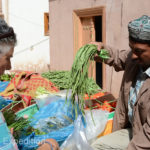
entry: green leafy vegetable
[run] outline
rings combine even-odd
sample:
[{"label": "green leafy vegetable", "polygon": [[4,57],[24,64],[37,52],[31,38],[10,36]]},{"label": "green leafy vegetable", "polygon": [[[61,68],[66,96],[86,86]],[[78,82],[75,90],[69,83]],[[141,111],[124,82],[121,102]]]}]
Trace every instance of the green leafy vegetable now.
[{"label": "green leafy vegetable", "polygon": [[105,49],[101,49],[100,52],[99,56],[104,60],[105,59],[109,59],[110,58],[109,55],[108,51]]},{"label": "green leafy vegetable", "polygon": [[71,100],[72,103],[75,109],[76,115],[77,117],[77,111],[76,100],[80,109],[84,116],[84,98],[85,94],[88,94],[89,96],[93,93],[91,93],[88,91],[88,87],[87,80],[89,79],[88,76],[88,69],[90,60],[93,60],[95,55],[97,52],[97,46],[93,44],[87,44],[80,48],[77,53],[74,61],[72,66],[70,78],[70,89],[72,89]]},{"label": "green leafy vegetable", "polygon": [[3,74],[0,76],[0,80],[3,81],[9,81],[16,75],[14,74]]}]

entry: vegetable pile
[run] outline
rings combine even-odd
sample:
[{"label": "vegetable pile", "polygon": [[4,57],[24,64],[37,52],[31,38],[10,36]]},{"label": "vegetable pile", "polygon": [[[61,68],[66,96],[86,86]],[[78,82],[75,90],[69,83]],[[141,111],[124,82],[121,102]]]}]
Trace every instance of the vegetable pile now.
[{"label": "vegetable pile", "polygon": [[0,75],[0,81],[9,81],[16,75],[14,74],[4,74]]},{"label": "vegetable pile", "polygon": [[41,131],[30,126],[30,122],[32,122],[27,119],[22,117],[17,117],[17,116],[13,110],[10,109],[5,111],[4,110],[3,114],[6,121],[7,125],[9,129],[13,128],[13,135],[16,140],[20,140],[19,139],[23,134],[28,135],[29,135],[33,132],[37,135],[42,135],[47,133],[41,132]]},{"label": "vegetable pile", "polygon": [[[42,77],[46,78],[50,80],[52,82],[58,87],[61,89],[59,90],[67,89],[71,88],[70,87],[69,81],[71,73],[70,71],[50,71],[48,72],[42,73]],[[92,78],[88,78],[86,81],[87,86],[88,84],[87,90],[89,91],[88,93],[94,94],[98,92],[99,89],[100,91],[100,88]]]},{"label": "vegetable pile", "polygon": [[[97,46],[93,44],[87,44],[80,48],[77,53],[71,69],[71,71],[52,71],[40,74],[43,75],[41,76],[48,79],[58,87],[61,89],[59,90],[66,89],[70,89],[72,90],[71,97],[71,103],[72,103],[75,110],[75,114],[77,117],[78,113],[78,108],[80,109],[83,115],[85,114],[84,110],[85,106],[85,100],[86,96],[89,97],[94,94],[98,92],[101,88],[97,85],[93,78],[89,78],[88,73],[90,61],[94,60],[94,56],[98,53],[97,48]],[[30,126],[31,121],[30,121],[26,118],[21,117],[19,118],[12,109],[15,105],[17,105],[20,101],[18,102],[16,96],[16,100],[13,104],[12,102],[12,107],[8,110],[4,111],[3,114],[7,123],[8,127],[14,129],[14,135],[15,139],[19,139],[22,133],[27,133],[25,134],[30,135],[33,131],[37,135],[47,134],[45,133],[47,132],[41,131]],[[39,86],[36,91],[36,97],[44,96],[49,94],[49,90],[48,92],[44,87]],[[47,126],[55,128],[55,124],[52,121],[55,121],[59,128],[63,127],[63,124],[60,122],[58,122],[57,118],[50,118],[53,120],[48,122]],[[99,54],[103,61],[104,60],[109,58],[109,55],[107,51],[108,50],[102,49]],[[0,76],[0,78],[3,82],[3,80],[7,81],[11,80],[14,76],[15,75],[2,75],[4,76]],[[72,122],[73,121],[66,117],[68,116],[64,116],[68,121]]]},{"label": "vegetable pile", "polygon": [[[72,103],[75,107],[76,109],[76,104],[75,102],[77,99],[78,105],[80,109],[84,116],[84,95],[87,94],[88,94],[89,98],[93,93],[89,92],[88,87],[87,81],[88,79],[88,69],[90,60],[94,60],[95,53],[96,55],[97,53],[97,46],[93,44],[87,44],[85,45],[79,49],[77,53],[74,61],[72,66],[70,78],[69,83],[69,88],[72,89],[71,101]],[[109,58],[109,56],[107,51],[103,49],[102,52],[100,52],[99,56],[104,60]]]},{"label": "vegetable pile", "polygon": [[89,59],[91,60],[93,59],[95,54],[97,53],[97,49],[96,45],[91,44],[87,44],[79,49],[77,53],[74,61],[72,66],[70,78],[70,89],[72,89],[71,101],[73,105],[76,109],[76,100],[77,98],[78,105],[82,113],[84,114],[84,100],[83,98],[85,94],[91,95],[90,94],[87,89],[88,85],[87,84],[88,75]]},{"label": "vegetable pile", "polygon": [[[79,49],[77,53],[74,61],[72,67],[71,71],[52,71],[44,73],[42,73],[42,77],[49,79],[52,82],[58,87],[61,89],[59,90],[66,89],[72,89],[71,101],[74,107],[76,108],[75,102],[77,98],[78,105],[82,113],[84,114],[84,98],[85,94],[89,96],[96,93],[101,89],[96,83],[93,78],[89,78],[88,75],[88,70],[90,61],[94,60],[94,56],[98,53],[97,48],[97,46],[93,44],[87,44],[85,45]],[[103,49],[102,48],[99,54],[98,54],[102,60],[108,59],[109,57],[107,50]]]},{"label": "vegetable pile", "polygon": [[68,89],[69,87],[69,83],[68,79],[70,78],[70,72],[68,71],[48,71],[50,72],[46,72],[41,74],[42,76],[43,77],[48,79],[58,87],[60,88],[60,90],[64,89]]}]

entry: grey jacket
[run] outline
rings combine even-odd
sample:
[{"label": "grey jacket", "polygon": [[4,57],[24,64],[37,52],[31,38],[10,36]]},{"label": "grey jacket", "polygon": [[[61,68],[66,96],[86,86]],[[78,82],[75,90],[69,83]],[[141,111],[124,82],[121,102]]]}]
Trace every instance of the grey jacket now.
[{"label": "grey jacket", "polygon": [[[128,115],[128,101],[130,88],[135,79],[136,75],[139,70],[139,68],[138,64],[132,62],[131,59],[131,51],[121,50],[122,51],[112,49],[108,47],[106,47],[110,54],[111,58],[106,61],[107,64],[114,67],[116,71],[119,71],[124,70],[124,73],[120,90],[119,98],[118,99],[113,122],[113,131],[119,130],[120,129],[127,128],[129,122]],[[133,111],[133,125],[132,129],[133,133],[133,137],[130,142],[128,146],[127,150],[150,150],[150,78],[147,78],[145,82],[143,84],[139,92]]]}]

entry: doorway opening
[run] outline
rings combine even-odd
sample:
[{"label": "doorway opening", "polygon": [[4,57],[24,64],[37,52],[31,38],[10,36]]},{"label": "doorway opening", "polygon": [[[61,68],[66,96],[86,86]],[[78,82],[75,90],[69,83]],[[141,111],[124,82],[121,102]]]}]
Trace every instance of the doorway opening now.
[{"label": "doorway opening", "polygon": [[[95,16],[94,18],[95,32],[95,41],[98,42],[102,42],[102,16]],[[102,88],[103,88],[102,79],[102,72],[103,68],[102,67],[102,63],[97,63],[96,61],[96,83]]]},{"label": "doorway opening", "polygon": [[[74,27],[73,25],[74,33],[74,58],[79,48],[85,44],[89,43],[93,41],[106,43],[106,23],[105,25],[106,20],[106,16],[105,7],[102,6],[102,7],[89,8],[77,10],[74,10],[73,15],[73,19]],[[89,70],[89,73],[100,87],[104,89],[106,88],[106,67],[104,63],[94,63],[93,67],[94,69]]]}]

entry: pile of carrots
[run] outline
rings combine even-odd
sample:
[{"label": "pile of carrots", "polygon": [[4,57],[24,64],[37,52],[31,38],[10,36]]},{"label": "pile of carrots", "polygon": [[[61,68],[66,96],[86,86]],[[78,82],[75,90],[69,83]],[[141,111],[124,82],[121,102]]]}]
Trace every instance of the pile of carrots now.
[{"label": "pile of carrots", "polygon": [[116,106],[116,102],[109,102],[109,100],[105,100],[105,101],[101,103],[103,104],[97,103],[99,102],[94,102],[93,106],[95,110],[96,109],[100,109],[105,110],[109,112],[110,112],[114,111]]},{"label": "pile of carrots", "polygon": [[106,100],[102,101],[98,99],[106,94],[104,92],[100,92],[98,93],[97,93],[93,95],[89,98],[88,95],[85,95],[84,101],[85,100],[86,102],[86,100],[90,101],[91,105],[89,106],[90,105],[85,105],[85,108],[83,109],[92,109],[90,108],[95,109],[100,109],[105,110],[109,112],[111,112],[115,110],[116,106],[116,100]]}]

